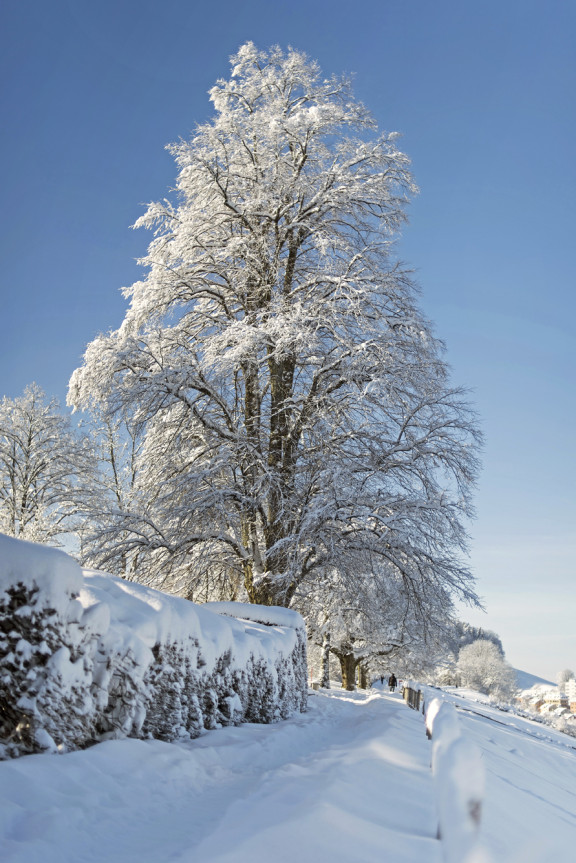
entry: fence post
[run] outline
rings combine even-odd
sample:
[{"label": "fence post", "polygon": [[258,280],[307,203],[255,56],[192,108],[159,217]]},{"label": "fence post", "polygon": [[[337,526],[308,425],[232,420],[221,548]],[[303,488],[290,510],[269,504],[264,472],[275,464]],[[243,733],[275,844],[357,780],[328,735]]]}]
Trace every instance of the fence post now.
[{"label": "fence post", "polygon": [[439,820],[439,837],[442,841],[446,863],[463,863],[470,858],[488,860],[487,852],[479,845],[478,834],[481,819],[485,774],[480,749],[462,736],[459,722],[454,706],[447,702],[434,699],[430,704],[426,713],[426,732],[432,741],[432,765]]},{"label": "fence post", "polygon": [[411,685],[403,686],[403,697],[406,702],[411,708],[419,711],[422,704],[423,713],[424,701],[423,694],[420,689],[416,690]]}]

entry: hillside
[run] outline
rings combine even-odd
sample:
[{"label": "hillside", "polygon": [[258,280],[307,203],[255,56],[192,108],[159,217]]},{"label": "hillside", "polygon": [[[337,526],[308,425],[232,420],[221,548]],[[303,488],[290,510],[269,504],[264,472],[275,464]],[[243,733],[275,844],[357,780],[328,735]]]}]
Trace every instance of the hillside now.
[{"label": "hillside", "polygon": [[[0,845],[6,863],[79,863],[270,863],[352,863],[418,863],[441,863],[441,849],[436,837],[434,790],[430,769],[430,744],[425,738],[422,716],[387,692],[351,693],[335,690],[311,694],[309,712],[271,726],[249,724],[210,731],[197,740],[171,744],[133,739],[106,742],[66,755],[34,755],[0,763]],[[481,834],[496,863],[521,859],[544,863],[556,852],[566,854],[576,843],[575,747],[572,739],[474,700],[474,693],[443,694],[457,705],[465,733],[482,749],[487,771],[487,789]],[[530,848],[530,857],[517,856]]]},{"label": "hillside", "polygon": [[520,690],[528,689],[535,685],[539,685],[556,686],[554,682],[515,668],[517,685]]}]

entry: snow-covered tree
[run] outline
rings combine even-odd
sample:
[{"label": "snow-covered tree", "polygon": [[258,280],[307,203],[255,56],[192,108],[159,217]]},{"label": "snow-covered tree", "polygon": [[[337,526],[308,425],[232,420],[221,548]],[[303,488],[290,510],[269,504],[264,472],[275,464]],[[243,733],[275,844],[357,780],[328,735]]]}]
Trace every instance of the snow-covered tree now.
[{"label": "snow-covered tree", "polygon": [[[339,661],[342,684],[346,689],[354,689],[358,671],[362,683],[367,677],[370,662],[377,657],[389,657],[400,645],[399,628],[396,624],[394,610],[387,601],[389,596],[394,596],[396,609],[398,605],[395,589],[393,573],[390,583],[373,575],[357,574],[353,581],[346,579],[340,571],[332,570],[318,577],[311,585],[302,588],[295,597],[294,604],[306,618],[309,640],[318,647],[322,646],[322,678],[325,686],[328,676],[329,652]],[[389,588],[385,595],[384,588]]]},{"label": "snow-covered tree", "polygon": [[343,686],[353,690],[356,678],[362,687],[384,670],[393,667],[404,675],[415,676],[423,680],[423,673],[432,669],[448,651],[447,643],[453,632],[452,606],[449,595],[438,586],[435,592],[430,591],[423,606],[413,602],[400,574],[393,568],[381,568],[369,572],[349,574],[334,569],[301,588],[295,596],[294,606],[306,617],[311,656],[315,665],[321,666],[320,678],[326,682],[328,671],[328,652],[338,659]]},{"label": "snow-covered tree", "polygon": [[86,486],[82,501],[82,519],[77,531],[80,543],[80,558],[82,563],[89,567],[101,568],[128,579],[134,579],[138,563],[137,553],[128,551],[124,543],[132,523],[132,514],[137,504],[142,511],[150,501],[136,501],[139,489],[138,480],[138,459],[142,443],[141,429],[126,418],[105,416],[93,405],[89,415],[82,422],[82,427],[91,441],[93,460],[91,480]]},{"label": "snow-covered tree", "polygon": [[218,591],[263,604],[290,605],[300,588],[334,567],[366,573],[379,566],[397,574],[415,607],[437,588],[474,601],[472,582],[461,555],[467,543],[463,520],[470,512],[470,492],[477,468],[475,420],[461,392],[451,387],[440,344],[417,306],[415,286],[392,256],[392,239],[405,218],[405,204],[414,187],[406,156],[397,149],[395,134],[378,135],[369,112],[353,98],[347,79],[323,76],[315,63],[294,50],[259,51],[249,42],[232,59],[232,78],[218,81],[210,94],[216,113],[213,120],[198,128],[192,139],[170,147],[178,165],[177,202],[152,203],[137,225],[156,230],[144,263],[148,275],[125,291],[131,305],[119,330],[92,341],[70,383],[70,403],[82,409],[97,399],[108,415],[129,415],[146,429],[139,476],[141,505],[117,521],[119,553],[139,553],[139,578],[194,597],[217,578]]},{"label": "snow-covered tree", "polygon": [[574,672],[570,669],[566,668],[559,672],[556,677],[556,681],[560,689],[564,690],[567,682],[575,677]]},{"label": "snow-covered tree", "polygon": [[26,540],[58,545],[75,527],[74,518],[81,506],[83,484],[91,463],[86,443],[73,429],[68,417],[61,414],[57,400],[48,398],[37,384],[31,384],[25,390],[22,396],[13,400],[6,397],[0,402],[0,532]]},{"label": "snow-covered tree", "polygon": [[500,637],[494,632],[468,623],[450,616],[441,627],[439,634],[438,648],[435,652],[429,650],[423,658],[421,680],[442,686],[456,684],[458,677],[456,666],[460,652],[464,647],[479,640],[491,642],[504,657],[504,651]]},{"label": "snow-covered tree", "polygon": [[478,640],[483,640],[492,642],[503,655],[504,653],[502,642],[499,636],[495,632],[479,627],[474,626],[466,622],[456,619],[453,623],[450,645],[454,653],[457,657],[462,648]]},{"label": "snow-covered tree", "polygon": [[461,648],[456,667],[460,685],[503,699],[509,698],[517,688],[515,671],[506,661],[502,653],[494,643],[483,638]]}]

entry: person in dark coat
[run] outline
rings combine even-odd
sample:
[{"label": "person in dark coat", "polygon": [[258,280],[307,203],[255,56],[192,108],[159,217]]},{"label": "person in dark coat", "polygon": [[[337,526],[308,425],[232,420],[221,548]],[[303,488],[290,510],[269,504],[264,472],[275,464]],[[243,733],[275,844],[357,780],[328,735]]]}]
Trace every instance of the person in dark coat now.
[{"label": "person in dark coat", "polygon": [[391,692],[394,692],[397,684],[397,680],[394,674],[395,673],[392,673],[389,678],[388,682],[389,688]]}]

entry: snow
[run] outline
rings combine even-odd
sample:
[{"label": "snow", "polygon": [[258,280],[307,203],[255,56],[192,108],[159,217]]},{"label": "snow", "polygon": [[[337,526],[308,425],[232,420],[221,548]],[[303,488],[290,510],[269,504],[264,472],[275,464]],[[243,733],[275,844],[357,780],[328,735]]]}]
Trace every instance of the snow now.
[{"label": "snow", "polygon": [[382,860],[384,849],[394,849],[394,861],[441,863],[429,765],[429,745],[423,732],[422,718],[405,706],[399,697],[325,691],[310,696],[310,711],[272,726],[246,725],[209,732],[192,743],[127,740],[105,742],[87,750],[60,756],[33,755],[0,764],[0,844],[4,841],[6,863],[78,862],[137,863],[226,863],[284,861],[345,863]]},{"label": "snow", "polygon": [[[200,606],[99,572],[83,571],[64,553],[0,536],[0,606],[6,609],[0,634],[5,672],[0,695],[7,705],[18,703],[34,721],[31,743],[47,751],[0,762],[0,860],[4,863],[250,863],[352,863],[387,860],[391,863],[514,863],[519,860],[543,863],[571,855],[576,844],[575,739],[511,711],[503,712],[475,690],[423,688],[432,743],[426,739],[424,717],[378,684],[366,694],[323,689],[309,693],[309,711],[273,724],[233,724],[243,718],[245,692],[226,685],[218,695],[215,678],[228,672],[215,668],[205,694],[205,718],[190,733],[182,719],[177,693],[184,687],[179,648],[202,654],[202,675],[227,656],[227,662],[254,664],[250,698],[269,720],[291,713],[266,704],[281,666],[288,686],[293,678],[288,657],[297,654],[304,670],[302,619],[292,611],[228,603]],[[134,659],[130,681],[140,682],[153,657],[146,698],[138,700],[129,686],[119,690],[126,658]],[[94,741],[94,714],[105,706],[113,729],[88,749],[65,752]],[[105,739],[139,732],[145,717],[163,739]],[[462,843],[445,831],[451,820],[466,827]],[[258,676],[266,663],[273,671],[272,677]],[[46,640],[42,639],[45,618],[51,621]],[[117,683],[109,687],[113,667]]]},{"label": "snow", "polygon": [[576,747],[574,739],[539,723],[501,710],[487,702],[484,695],[469,690],[454,690],[441,692],[441,697],[455,705],[463,737],[481,750],[485,774],[485,788],[480,835],[495,863],[516,863],[522,861],[545,863],[557,859],[573,859],[576,845],[576,795],[574,791],[574,778],[576,774]]},{"label": "snow", "polygon": [[0,758],[24,755],[44,749],[66,751],[114,737],[152,737],[164,740],[198,736],[204,730],[245,721],[272,722],[288,716],[293,710],[306,710],[306,632],[298,613],[252,606],[250,615],[244,605],[225,604],[226,614],[104,573],[82,569],[65,553],[0,535],[0,704],[4,705],[0,717]]},{"label": "snow", "polygon": [[[2,863],[267,863],[421,863],[444,863],[442,842],[438,842],[434,779],[430,769],[431,743],[426,739],[422,714],[408,708],[399,696],[377,688],[366,693],[323,690],[309,694],[310,711],[270,726],[249,724],[210,731],[194,741],[112,740],[66,755],[32,755],[0,763],[0,843]],[[486,787],[479,835],[487,850],[473,859],[494,863],[547,863],[555,859],[572,859],[576,838],[575,751],[572,739],[455,691],[435,693],[455,705],[463,739],[479,747],[484,762]]]},{"label": "snow", "polygon": [[6,591],[16,584],[21,584],[30,591],[41,581],[43,585],[43,595],[44,605],[60,611],[69,604],[69,597],[78,594],[83,582],[81,567],[68,555],[57,549],[13,538],[0,533],[0,599],[7,597]]},{"label": "snow", "polygon": [[222,615],[249,620],[271,626],[281,626],[300,630],[305,629],[304,621],[300,614],[290,609],[278,607],[258,606],[249,603],[229,602],[209,602],[204,604],[205,608]]},{"label": "snow", "polygon": [[[138,639],[141,653],[144,645],[151,650],[156,643],[186,642],[193,633],[200,643],[202,658],[210,669],[227,650],[233,650],[236,661],[244,666],[252,653],[272,661],[294,649],[296,641],[290,630],[304,629],[304,621],[296,612],[278,608],[271,609],[260,606],[249,606],[242,603],[208,603],[201,605],[104,573],[92,570],[83,570],[85,582],[80,592],[79,600],[86,609],[100,603],[110,608],[112,629],[128,638],[134,650]],[[269,622],[282,629],[283,638],[279,639],[265,625]],[[255,617],[262,626],[246,625],[245,620],[255,621]],[[252,618],[245,610],[252,608]]]}]

